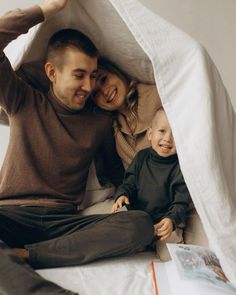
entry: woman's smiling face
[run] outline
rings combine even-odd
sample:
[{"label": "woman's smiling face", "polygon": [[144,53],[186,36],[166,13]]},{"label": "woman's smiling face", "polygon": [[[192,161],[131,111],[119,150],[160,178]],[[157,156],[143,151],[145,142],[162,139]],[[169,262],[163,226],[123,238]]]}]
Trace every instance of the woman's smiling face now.
[{"label": "woman's smiling face", "polygon": [[115,74],[109,72],[103,69],[99,70],[96,81],[96,84],[95,89],[92,96],[95,103],[101,108],[110,111],[118,111],[124,107],[125,106],[126,96],[128,91],[128,87],[127,83]]}]

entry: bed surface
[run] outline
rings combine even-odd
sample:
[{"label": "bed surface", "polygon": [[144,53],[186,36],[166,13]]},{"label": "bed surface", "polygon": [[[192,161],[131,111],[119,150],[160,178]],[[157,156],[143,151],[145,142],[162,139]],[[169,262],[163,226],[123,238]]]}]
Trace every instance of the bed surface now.
[{"label": "bed surface", "polygon": [[[140,294],[150,295],[155,294],[152,278],[152,270],[151,265],[152,259],[156,257],[154,252],[143,252],[136,255],[116,258],[105,259],[81,266],[57,268],[52,269],[38,270],[38,273],[45,278],[65,288],[75,292],[79,292],[80,295],[142,295]],[[162,293],[163,295],[168,295],[168,293]]]}]

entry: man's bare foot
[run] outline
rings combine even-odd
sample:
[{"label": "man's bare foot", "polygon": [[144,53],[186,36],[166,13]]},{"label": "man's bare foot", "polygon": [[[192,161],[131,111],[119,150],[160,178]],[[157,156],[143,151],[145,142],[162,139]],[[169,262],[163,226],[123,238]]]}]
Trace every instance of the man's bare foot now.
[{"label": "man's bare foot", "polygon": [[29,257],[29,253],[28,250],[27,250],[23,248],[14,248],[12,249],[15,253],[16,254],[23,259],[27,261],[28,261]]}]

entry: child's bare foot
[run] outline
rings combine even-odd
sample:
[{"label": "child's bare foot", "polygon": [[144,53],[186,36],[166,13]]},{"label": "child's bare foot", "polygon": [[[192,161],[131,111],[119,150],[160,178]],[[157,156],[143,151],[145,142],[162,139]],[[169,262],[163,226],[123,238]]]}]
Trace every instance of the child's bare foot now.
[{"label": "child's bare foot", "polygon": [[25,260],[28,261],[29,257],[29,253],[28,250],[27,250],[23,248],[13,248],[12,250],[20,257]]}]

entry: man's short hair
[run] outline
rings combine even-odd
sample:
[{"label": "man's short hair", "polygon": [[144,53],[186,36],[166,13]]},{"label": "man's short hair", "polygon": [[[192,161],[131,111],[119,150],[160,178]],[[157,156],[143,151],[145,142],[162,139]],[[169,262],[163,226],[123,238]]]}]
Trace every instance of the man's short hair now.
[{"label": "man's short hair", "polygon": [[53,34],[49,40],[47,50],[47,61],[52,61],[59,55],[57,54],[62,54],[66,48],[71,47],[77,48],[78,50],[87,55],[93,58],[98,57],[99,52],[98,51],[98,50],[94,44],[86,35],[79,31],[74,29],[63,29]]}]

